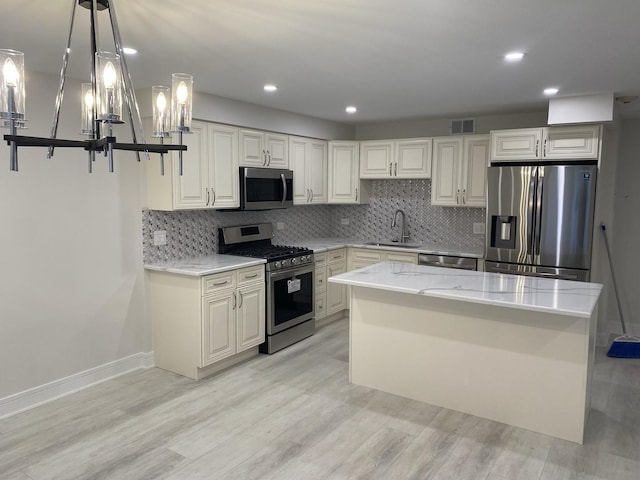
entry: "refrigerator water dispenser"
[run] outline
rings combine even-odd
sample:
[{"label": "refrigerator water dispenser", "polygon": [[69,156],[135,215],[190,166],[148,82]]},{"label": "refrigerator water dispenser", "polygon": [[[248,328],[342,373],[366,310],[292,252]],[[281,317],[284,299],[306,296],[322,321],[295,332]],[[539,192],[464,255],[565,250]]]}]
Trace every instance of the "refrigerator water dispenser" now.
[{"label": "refrigerator water dispenser", "polygon": [[490,246],[496,248],[501,248],[516,249],[516,232],[517,216],[508,216],[492,215],[491,220],[491,229]]}]

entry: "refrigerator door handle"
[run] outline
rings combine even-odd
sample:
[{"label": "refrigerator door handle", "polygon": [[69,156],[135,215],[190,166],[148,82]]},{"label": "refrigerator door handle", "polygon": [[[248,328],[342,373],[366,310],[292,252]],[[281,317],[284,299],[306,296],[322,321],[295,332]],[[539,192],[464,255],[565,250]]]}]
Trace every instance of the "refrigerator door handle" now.
[{"label": "refrigerator door handle", "polygon": [[533,239],[536,226],[535,223],[535,205],[536,183],[536,179],[537,171],[536,167],[532,167],[530,175],[527,203],[527,235],[526,239],[527,243],[526,248],[526,252],[527,258],[526,263],[533,263]]},{"label": "refrigerator door handle", "polygon": [[536,192],[536,216],[535,223],[533,252],[534,258],[534,263],[539,264],[540,262],[540,246],[541,238],[542,216],[542,207],[544,183],[544,167],[538,167],[538,180]]}]

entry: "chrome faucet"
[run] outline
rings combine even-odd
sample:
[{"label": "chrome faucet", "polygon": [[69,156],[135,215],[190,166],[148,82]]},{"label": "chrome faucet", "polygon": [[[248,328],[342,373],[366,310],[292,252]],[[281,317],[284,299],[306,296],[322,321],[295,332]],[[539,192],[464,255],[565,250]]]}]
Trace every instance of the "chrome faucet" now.
[{"label": "chrome faucet", "polygon": [[402,222],[401,229],[401,237],[400,242],[405,244],[410,237],[406,223],[406,219],[404,211],[398,208],[394,214],[391,226],[393,229],[396,225],[396,220],[399,212],[401,215]]}]

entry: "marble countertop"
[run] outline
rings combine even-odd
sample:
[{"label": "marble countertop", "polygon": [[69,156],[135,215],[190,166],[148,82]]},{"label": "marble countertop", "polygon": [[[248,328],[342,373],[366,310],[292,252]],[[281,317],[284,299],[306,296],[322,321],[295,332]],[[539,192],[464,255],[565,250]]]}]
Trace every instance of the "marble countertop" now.
[{"label": "marble countertop", "polygon": [[383,262],[367,267],[328,278],[329,282],[410,294],[415,294],[526,310],[547,312],[586,318],[590,317],[597,302],[602,289],[601,284],[514,275],[458,270],[416,265]]},{"label": "marble countertop", "polygon": [[393,246],[387,246],[367,245],[373,240],[367,240],[348,238],[321,238],[317,239],[311,239],[292,242],[297,246],[309,248],[318,253],[346,247],[366,248],[380,250],[409,252],[466,257],[480,259],[484,257],[484,248],[461,248],[432,244],[424,244],[417,248],[412,248]]},{"label": "marble countertop", "polygon": [[191,276],[203,276],[256,265],[265,264],[267,260],[247,257],[218,254],[170,261],[145,264],[144,268],[148,270],[160,271]]}]

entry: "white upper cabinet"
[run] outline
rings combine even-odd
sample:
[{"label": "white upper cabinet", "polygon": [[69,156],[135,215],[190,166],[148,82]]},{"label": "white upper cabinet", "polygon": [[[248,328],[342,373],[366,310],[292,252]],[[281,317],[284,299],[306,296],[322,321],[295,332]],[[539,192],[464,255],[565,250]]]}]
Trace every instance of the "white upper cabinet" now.
[{"label": "white upper cabinet", "polygon": [[414,139],[365,141],[360,142],[360,177],[364,179],[415,178],[429,178],[431,174],[431,155],[432,143],[430,138],[416,138]]},{"label": "white upper cabinet", "polygon": [[360,181],[359,152],[359,142],[355,141],[334,141],[329,143],[328,188],[328,203],[355,204],[368,203],[368,184]]},{"label": "white upper cabinet", "polygon": [[289,169],[288,150],[288,136],[269,132],[265,132],[253,130],[240,129],[240,158],[239,162],[240,166],[255,167],[278,168]]},{"label": "white upper cabinet", "polygon": [[489,135],[466,135],[458,137],[438,137],[433,140],[432,205],[468,207],[484,207],[486,202],[485,197],[486,169],[488,165]]},{"label": "white upper cabinet", "polygon": [[395,157],[394,176],[397,178],[430,178],[432,167],[432,138],[413,138],[415,139],[395,140]]},{"label": "white upper cabinet", "polygon": [[586,159],[595,160],[599,158],[600,146],[600,125],[586,125],[582,126],[549,127],[503,130],[491,131],[491,161],[552,160],[573,159],[577,160]]},{"label": "white upper cabinet", "polygon": [[318,204],[327,203],[327,186],[328,156],[327,152],[328,146],[326,141],[301,137],[289,136],[289,145],[290,167],[294,173],[294,189],[293,198],[294,204]]},{"label": "white upper cabinet", "polygon": [[225,208],[235,208],[239,207],[238,152],[238,128],[198,121],[193,121],[190,134],[184,136],[184,142],[188,149],[183,154],[183,174],[179,174],[178,152],[172,152],[170,156],[165,156],[166,166],[164,175],[160,175],[160,161],[147,162],[147,207],[151,209],[166,210]]},{"label": "white upper cabinet", "polygon": [[386,140],[382,141],[364,141],[360,142],[360,178],[369,178],[373,179],[386,178],[391,178],[393,175],[394,155],[394,144],[392,140]]}]

